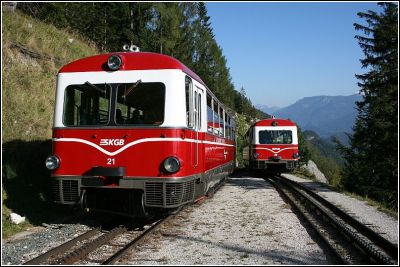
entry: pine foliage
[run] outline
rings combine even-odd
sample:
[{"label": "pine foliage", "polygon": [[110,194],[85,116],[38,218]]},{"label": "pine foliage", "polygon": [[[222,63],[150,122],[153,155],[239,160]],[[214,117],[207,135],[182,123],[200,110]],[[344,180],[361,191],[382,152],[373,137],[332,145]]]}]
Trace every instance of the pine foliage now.
[{"label": "pine foliage", "polygon": [[389,207],[397,209],[398,205],[398,73],[398,5],[390,2],[377,3],[383,8],[382,14],[373,11],[359,12],[358,16],[366,21],[368,25],[354,24],[355,29],[364,34],[355,36],[364,53],[364,58],[360,60],[362,67],[368,70],[365,74],[355,75],[359,81],[360,92],[363,97],[362,101],[356,102],[358,113],[354,127],[354,135],[350,137],[350,148],[338,144],[346,160],[343,182],[346,189],[385,203]]},{"label": "pine foliage", "polygon": [[[236,91],[233,85],[226,59],[223,55],[222,49],[216,42],[210,20],[204,2],[71,2],[20,2],[17,8],[30,15],[61,28],[68,28],[79,33],[97,45],[102,52],[108,52],[121,51],[124,44],[133,44],[139,46],[141,51],[161,53],[175,57],[197,73],[221,101],[229,108],[253,118],[264,118],[269,116],[256,109],[245,95]],[[236,106],[237,102],[241,107]]]}]

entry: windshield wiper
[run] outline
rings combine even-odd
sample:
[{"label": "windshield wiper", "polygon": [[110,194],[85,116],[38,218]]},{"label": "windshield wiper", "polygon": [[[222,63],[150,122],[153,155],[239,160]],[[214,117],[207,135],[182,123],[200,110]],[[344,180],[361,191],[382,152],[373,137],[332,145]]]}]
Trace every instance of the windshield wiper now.
[{"label": "windshield wiper", "polygon": [[105,93],[105,89],[102,89],[91,83],[87,81],[86,80],[85,84],[90,86],[91,88],[96,90],[102,93]]},{"label": "windshield wiper", "polygon": [[140,79],[137,81],[130,87],[128,89],[122,96],[122,98],[123,98],[125,99],[129,93],[141,83],[141,79]]}]

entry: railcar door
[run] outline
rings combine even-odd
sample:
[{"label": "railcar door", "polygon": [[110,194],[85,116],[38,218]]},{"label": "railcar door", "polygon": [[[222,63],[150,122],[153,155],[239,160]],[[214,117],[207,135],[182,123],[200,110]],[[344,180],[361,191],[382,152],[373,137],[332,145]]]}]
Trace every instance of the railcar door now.
[{"label": "railcar door", "polygon": [[200,149],[199,146],[199,133],[202,129],[202,102],[204,91],[196,86],[196,87],[194,91],[195,98],[194,96],[195,106],[194,112],[195,110],[195,125],[196,137],[195,158],[194,165],[196,169],[199,164]]},{"label": "railcar door", "polygon": [[202,119],[201,112],[203,94],[204,94],[203,90],[197,87],[198,86],[193,86],[192,80],[188,77],[186,77],[186,93],[188,117],[188,127],[194,130],[194,133],[191,152],[192,164],[195,169],[199,166],[199,132],[202,126],[201,123]]}]

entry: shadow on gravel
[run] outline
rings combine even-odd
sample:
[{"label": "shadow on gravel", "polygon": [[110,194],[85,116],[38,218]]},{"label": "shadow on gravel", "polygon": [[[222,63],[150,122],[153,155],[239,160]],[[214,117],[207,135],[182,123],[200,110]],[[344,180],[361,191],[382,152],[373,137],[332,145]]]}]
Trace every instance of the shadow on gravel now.
[{"label": "shadow on gravel", "polygon": [[231,175],[230,175],[225,184],[225,186],[237,186],[242,187],[246,189],[269,189],[274,187],[269,183],[264,180],[258,179],[264,177],[259,177],[254,173],[248,171],[242,170],[240,171],[236,171]]},{"label": "shadow on gravel", "polygon": [[5,200],[3,194],[3,205],[22,216],[26,216],[30,223],[34,225],[41,225],[43,222],[50,223],[58,217],[71,214],[70,209],[54,204],[52,200],[52,192],[50,175],[50,171],[45,168],[45,158],[51,154],[51,140],[37,141],[30,141],[14,140],[14,141],[3,143],[2,160],[2,188],[6,196]]},{"label": "shadow on gravel", "polygon": [[316,192],[337,192],[337,191],[324,184],[317,182],[302,182],[301,184],[311,189]]},{"label": "shadow on gravel", "polygon": [[321,259],[321,254],[313,253],[306,256],[300,254],[293,251],[284,251],[275,249],[271,250],[256,250],[241,246],[217,242],[213,242],[197,238],[175,235],[170,235],[163,233],[164,236],[171,237],[178,239],[200,243],[204,243],[209,247],[213,246],[222,248],[226,250],[230,250],[238,253],[242,253],[247,254],[246,258],[251,258],[251,255],[255,255],[263,257],[267,261],[272,261],[290,265],[299,265],[322,264],[330,264],[323,259]]},{"label": "shadow on gravel", "polygon": [[[275,176],[272,174],[266,173],[262,171],[255,171],[244,169],[236,169],[234,173],[233,174],[229,176],[231,181],[232,180],[237,179],[247,180],[251,180],[251,178],[260,178],[265,180],[266,178]],[[321,182],[312,181],[308,181],[306,182],[302,182],[301,184],[310,188],[317,193],[320,192],[336,192],[338,191],[326,184]],[[269,186],[269,182],[265,182],[268,184]],[[290,178],[286,176],[286,178]]]},{"label": "shadow on gravel", "polygon": [[[85,214],[81,213],[78,206],[73,207],[53,203],[53,193],[51,183],[51,173],[45,166],[45,159],[52,153],[52,145],[51,140],[31,141],[15,140],[9,142],[3,143],[2,158],[2,175],[3,205],[13,212],[26,217],[30,224],[37,226],[53,224],[58,224],[77,223],[89,226],[97,226],[101,216],[110,217],[101,213]],[[3,217],[3,226],[12,227],[11,223],[8,219]]]}]

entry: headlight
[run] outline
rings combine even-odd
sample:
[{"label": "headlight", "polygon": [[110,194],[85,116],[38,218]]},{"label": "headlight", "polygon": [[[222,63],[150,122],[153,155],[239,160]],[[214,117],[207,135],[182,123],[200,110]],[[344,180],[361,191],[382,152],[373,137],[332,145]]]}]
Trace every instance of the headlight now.
[{"label": "headlight", "polygon": [[111,55],[108,59],[107,64],[110,69],[114,71],[119,69],[120,68],[122,64],[122,60],[120,56],[118,55]]},{"label": "headlight", "polygon": [[259,154],[258,153],[254,153],[253,156],[253,158],[257,159],[259,156]]},{"label": "headlight", "polygon": [[54,170],[58,168],[60,164],[60,159],[56,156],[52,155],[52,156],[47,157],[45,163],[46,167],[50,170]]},{"label": "headlight", "polygon": [[294,153],[293,156],[293,158],[296,158],[294,159],[299,158],[299,153]]},{"label": "headlight", "polygon": [[166,171],[170,173],[174,173],[178,171],[180,168],[180,161],[175,157],[170,157],[166,159],[165,158],[163,165],[163,166]]}]

